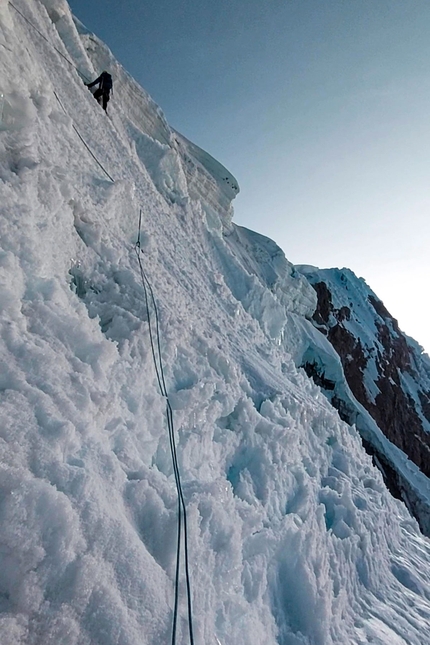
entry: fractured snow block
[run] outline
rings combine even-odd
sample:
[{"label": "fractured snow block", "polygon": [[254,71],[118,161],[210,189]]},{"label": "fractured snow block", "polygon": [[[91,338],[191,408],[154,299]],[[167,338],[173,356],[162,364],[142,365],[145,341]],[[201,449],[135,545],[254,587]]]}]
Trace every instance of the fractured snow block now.
[{"label": "fractured snow block", "polygon": [[31,124],[35,118],[36,114],[36,110],[34,105],[28,96],[26,96],[15,90],[9,93],[0,91],[0,131],[18,130]]},{"label": "fractured snow block", "polygon": [[45,7],[49,16],[53,23],[58,22],[64,14],[69,14],[69,8],[67,2],[64,0],[41,0],[41,2]]}]

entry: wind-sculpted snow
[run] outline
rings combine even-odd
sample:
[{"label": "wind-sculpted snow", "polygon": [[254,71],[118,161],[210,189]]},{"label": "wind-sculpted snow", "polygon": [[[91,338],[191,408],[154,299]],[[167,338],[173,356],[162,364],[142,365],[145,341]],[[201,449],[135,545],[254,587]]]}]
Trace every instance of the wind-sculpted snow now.
[{"label": "wind-sculpted snow", "polygon": [[[160,111],[113,59],[108,49],[81,26],[78,31],[64,1],[13,0],[17,7],[48,38],[49,44],[4,0],[0,5],[0,75],[7,113],[0,134],[1,320],[0,623],[1,645],[157,645],[170,641],[175,572],[177,503],[165,418],[165,401],[158,389],[152,359],[145,300],[134,246],[142,208],[142,260],[154,290],[159,312],[162,356],[176,431],[178,457],[187,507],[195,642],[207,645],[317,645],[374,643],[420,645],[430,642],[430,546],[403,505],[392,498],[362,447],[356,428],[343,422],[317,386],[294,362],[292,352],[306,344],[314,298],[312,289],[268,239],[235,227],[226,216],[226,190],[217,213],[215,198],[219,167],[200,155],[194,158],[202,182],[212,187],[208,204],[191,181],[185,157]],[[106,66],[114,73],[115,92],[106,116],[83,84],[79,75],[50,44],[93,78]],[[188,644],[184,580],[182,575],[178,644]],[[116,182],[110,182],[79,139],[75,127]],[[122,89],[127,81],[134,88],[133,101]]]}]

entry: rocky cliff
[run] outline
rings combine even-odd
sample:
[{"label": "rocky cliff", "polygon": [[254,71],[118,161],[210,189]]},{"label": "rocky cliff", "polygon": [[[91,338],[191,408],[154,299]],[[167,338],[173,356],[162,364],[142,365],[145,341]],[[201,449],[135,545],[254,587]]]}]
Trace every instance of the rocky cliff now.
[{"label": "rocky cliff", "polygon": [[[371,416],[387,438],[410,458],[426,476],[430,477],[430,359],[416,342],[404,334],[381,300],[369,289],[365,282],[346,269],[317,270],[310,267],[300,267],[315,289],[318,301],[312,320],[315,327],[326,336],[340,358],[346,380],[355,398]],[[372,440],[365,439],[365,446],[378,460],[393,493],[405,498],[402,481],[389,461]],[[331,392],[335,385],[324,376],[324,371],[311,360],[304,360],[303,367],[326,392]],[[332,404],[342,412],[345,418],[351,418],[340,398],[331,396]],[[414,507],[414,503],[409,500],[409,505]]]}]

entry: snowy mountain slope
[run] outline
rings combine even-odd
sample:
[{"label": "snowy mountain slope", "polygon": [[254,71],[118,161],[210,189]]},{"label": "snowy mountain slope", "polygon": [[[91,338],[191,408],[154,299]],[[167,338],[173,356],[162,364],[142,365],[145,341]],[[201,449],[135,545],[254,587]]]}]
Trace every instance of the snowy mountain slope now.
[{"label": "snowy mountain slope", "polygon": [[[403,334],[382,303],[364,282],[347,269],[318,270],[312,267],[298,267],[313,285],[318,296],[318,305],[313,316],[315,326],[326,335],[337,355],[338,371],[336,375],[327,375],[327,367],[331,372],[333,360],[326,360],[316,351],[310,351],[301,359],[305,368],[323,388],[334,405],[341,411],[343,418],[351,421],[357,409],[354,399],[365,409],[360,425],[369,414],[388,439],[384,446],[377,438],[377,433],[360,428],[370,450],[383,465],[383,471],[394,493],[406,501],[426,534],[430,535],[430,496],[428,455],[430,451],[430,360],[417,343]],[[353,395],[348,401],[334,385],[345,381],[345,377]],[[416,478],[418,468],[426,477]],[[408,464],[407,456],[413,463]]]},{"label": "snowy mountain slope", "polygon": [[[312,287],[289,264],[270,241],[231,224],[222,172],[204,157],[169,128],[160,110],[114,60],[108,49],[71,18],[66,2],[17,0],[13,3],[48,38],[49,44],[4,0],[0,1],[0,67],[5,106],[0,138],[1,323],[0,620],[2,644],[156,644],[170,641],[174,592],[177,503],[166,425],[165,402],[158,389],[152,360],[147,309],[134,245],[142,208],[142,259],[155,293],[159,315],[161,349],[175,425],[179,463],[187,506],[195,642],[227,645],[364,643],[429,644],[430,604],[429,543],[401,503],[392,498],[363,448],[356,429],[342,421],[318,387],[293,361],[315,330],[309,320],[316,301]],[[94,77],[106,66],[113,71],[115,90],[108,119],[73,70],[51,45],[73,61],[82,73]],[[185,585],[182,571],[177,643],[188,643]],[[80,141],[73,124],[115,181],[110,181]],[[188,173],[186,156],[192,157],[197,172]],[[216,209],[216,192],[224,190]],[[211,186],[206,203],[204,186]]]}]

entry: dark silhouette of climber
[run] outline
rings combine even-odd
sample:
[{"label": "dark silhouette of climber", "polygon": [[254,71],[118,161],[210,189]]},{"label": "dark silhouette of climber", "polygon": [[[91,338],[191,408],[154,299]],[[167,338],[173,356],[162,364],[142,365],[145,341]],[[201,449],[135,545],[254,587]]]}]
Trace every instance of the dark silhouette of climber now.
[{"label": "dark silhouette of climber", "polygon": [[[108,102],[110,98],[110,92],[113,86],[112,77],[108,72],[104,71],[97,79],[91,83],[84,84],[89,88],[90,88],[99,83],[99,87],[94,93],[94,97],[102,106],[106,112]],[[102,102],[99,100],[102,99]]]}]

